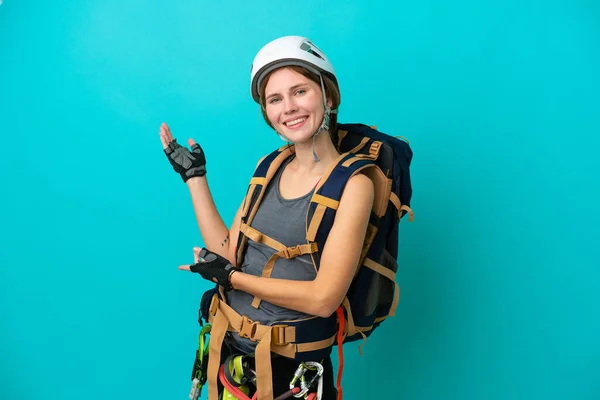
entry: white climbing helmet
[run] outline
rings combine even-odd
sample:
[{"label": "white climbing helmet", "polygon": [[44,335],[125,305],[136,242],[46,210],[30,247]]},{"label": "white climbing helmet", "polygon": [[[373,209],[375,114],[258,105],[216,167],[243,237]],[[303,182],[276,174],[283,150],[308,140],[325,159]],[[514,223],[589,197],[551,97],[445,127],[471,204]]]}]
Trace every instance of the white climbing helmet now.
[{"label": "white climbing helmet", "polygon": [[286,36],[274,40],[265,45],[256,55],[253,62],[251,72],[251,90],[252,96],[255,102],[259,103],[259,88],[264,77],[274,69],[285,66],[300,66],[306,68],[320,76],[322,72],[326,74],[338,85],[336,75],[333,66],[322,51],[307,38],[299,36]]}]

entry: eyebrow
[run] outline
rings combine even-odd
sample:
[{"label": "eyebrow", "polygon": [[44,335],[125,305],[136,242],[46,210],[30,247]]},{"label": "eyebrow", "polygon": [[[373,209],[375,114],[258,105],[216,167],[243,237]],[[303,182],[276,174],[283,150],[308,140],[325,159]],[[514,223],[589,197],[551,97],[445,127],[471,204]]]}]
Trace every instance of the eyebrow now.
[{"label": "eyebrow", "polygon": [[[289,88],[289,91],[292,91],[300,87],[308,85],[307,83],[299,83]],[[266,99],[268,99],[274,96],[279,95],[279,93],[272,93],[267,96],[266,95]]]}]

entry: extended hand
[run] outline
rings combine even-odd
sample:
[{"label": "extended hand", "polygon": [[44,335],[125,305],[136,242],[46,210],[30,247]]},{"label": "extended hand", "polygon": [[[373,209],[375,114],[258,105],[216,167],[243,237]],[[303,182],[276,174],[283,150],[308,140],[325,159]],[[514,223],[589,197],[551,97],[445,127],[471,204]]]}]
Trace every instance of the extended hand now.
[{"label": "extended hand", "polygon": [[231,290],[232,288],[229,277],[232,273],[238,270],[226,259],[217,254],[210,251],[204,248],[200,249],[196,248],[194,250],[196,264],[190,265],[183,265],[179,267],[179,269],[199,273],[204,279],[209,280],[223,286],[226,291]]},{"label": "extended hand", "polygon": [[190,146],[192,151],[178,144],[176,139],[174,139],[168,126],[164,122],[160,129],[160,136],[164,151],[168,158],[170,163],[175,171],[180,174],[184,182],[193,177],[200,177],[206,175],[206,161],[204,153],[200,145],[196,143],[191,139],[187,140]]}]

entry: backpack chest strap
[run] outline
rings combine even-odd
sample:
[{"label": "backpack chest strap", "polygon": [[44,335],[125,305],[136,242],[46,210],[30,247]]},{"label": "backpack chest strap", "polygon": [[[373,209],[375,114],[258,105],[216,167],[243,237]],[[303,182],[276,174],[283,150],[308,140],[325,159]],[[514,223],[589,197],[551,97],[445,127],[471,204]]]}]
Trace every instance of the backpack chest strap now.
[{"label": "backpack chest strap", "polygon": [[[269,259],[264,268],[261,276],[267,278],[271,276],[275,263],[280,258],[291,259],[303,255],[312,254],[318,251],[318,247],[316,243],[310,243],[288,247],[244,223],[240,227],[240,231],[250,239],[256,242],[262,243],[277,251]],[[260,305],[261,299],[255,295],[252,304],[253,308],[258,308]]]}]

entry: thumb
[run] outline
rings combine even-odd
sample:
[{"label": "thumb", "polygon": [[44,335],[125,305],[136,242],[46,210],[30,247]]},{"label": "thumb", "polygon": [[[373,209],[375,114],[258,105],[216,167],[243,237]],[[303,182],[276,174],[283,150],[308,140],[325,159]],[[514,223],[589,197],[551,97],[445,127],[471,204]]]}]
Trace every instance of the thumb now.
[{"label": "thumb", "polygon": [[191,146],[195,144],[197,143],[193,140],[195,139],[189,138],[188,141],[188,145]]}]

